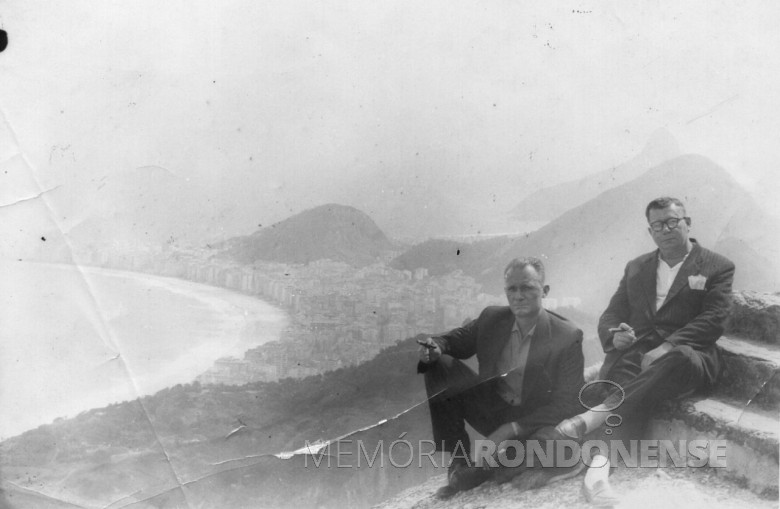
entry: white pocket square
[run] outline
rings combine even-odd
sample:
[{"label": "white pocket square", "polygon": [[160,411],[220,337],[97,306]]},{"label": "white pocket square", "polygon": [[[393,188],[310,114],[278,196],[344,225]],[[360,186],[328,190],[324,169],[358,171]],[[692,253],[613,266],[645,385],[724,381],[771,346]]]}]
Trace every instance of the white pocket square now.
[{"label": "white pocket square", "polygon": [[693,290],[705,290],[705,287],[707,278],[702,275],[693,275],[688,277],[689,287]]}]

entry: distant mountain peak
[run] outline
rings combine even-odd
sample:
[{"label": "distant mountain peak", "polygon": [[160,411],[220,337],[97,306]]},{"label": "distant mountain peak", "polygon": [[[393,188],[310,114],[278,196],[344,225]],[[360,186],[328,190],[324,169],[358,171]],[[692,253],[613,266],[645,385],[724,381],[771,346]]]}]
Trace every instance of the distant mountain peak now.
[{"label": "distant mountain peak", "polygon": [[678,142],[666,128],[660,128],[653,132],[642,151],[636,156],[627,162],[572,181],[565,182],[540,189],[525,198],[510,212],[510,216],[520,221],[548,221],[557,217],[569,209],[586,202],[607,190],[616,187],[642,175],[647,170],[681,155]]},{"label": "distant mountain peak", "polygon": [[225,254],[243,263],[251,263],[257,260],[263,260],[293,263],[307,263],[321,259],[328,259],[347,263],[354,266],[369,265],[393,246],[385,235],[368,215],[356,208],[334,203],[330,203],[306,210],[270,226],[262,228],[249,236],[230,239],[226,244],[230,246]]},{"label": "distant mountain peak", "polygon": [[404,269],[428,268],[430,275],[460,269],[486,286],[486,291],[500,291],[501,269],[509,259],[519,256],[539,256],[545,260],[553,298],[581,298],[584,309],[600,313],[619,280],[626,262],[641,254],[656,248],[647,232],[644,208],[649,201],[660,196],[672,196],[682,200],[692,221],[691,234],[703,246],[730,258],[737,266],[733,288],[775,292],[780,284],[780,229],[777,218],[765,212],[727,170],[705,157],[697,154],[683,154],[650,168],[629,181],[605,190],[582,204],[567,204],[570,208],[538,230],[528,235],[470,244],[465,252],[455,255],[452,247],[422,243],[398,257],[394,263]]},{"label": "distant mountain peak", "polygon": [[333,203],[328,203],[308,209],[286,219],[272,225],[275,226],[298,217],[310,219],[314,219],[323,216],[333,219],[347,218],[354,217],[361,221],[367,219],[373,223],[369,216],[355,207]]}]

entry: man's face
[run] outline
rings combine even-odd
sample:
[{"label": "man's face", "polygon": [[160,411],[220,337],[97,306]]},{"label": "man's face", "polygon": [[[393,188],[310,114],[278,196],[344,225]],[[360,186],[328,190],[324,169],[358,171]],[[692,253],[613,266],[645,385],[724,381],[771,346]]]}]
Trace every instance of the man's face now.
[{"label": "man's face", "polygon": [[542,308],[542,299],[547,293],[550,287],[543,285],[539,275],[532,266],[526,266],[521,269],[513,268],[505,275],[505,291],[509,305],[512,311],[517,318],[532,318],[537,316]]},{"label": "man's face", "polygon": [[663,224],[661,231],[654,231],[652,227],[648,227],[648,230],[656,244],[662,251],[684,249],[687,244],[689,232],[689,227],[687,223],[683,218],[685,216],[684,209],[674,204],[662,209],[650,209],[649,214],[648,221],[650,225],[659,224],[673,218],[677,218],[679,221],[676,228],[670,228]]}]

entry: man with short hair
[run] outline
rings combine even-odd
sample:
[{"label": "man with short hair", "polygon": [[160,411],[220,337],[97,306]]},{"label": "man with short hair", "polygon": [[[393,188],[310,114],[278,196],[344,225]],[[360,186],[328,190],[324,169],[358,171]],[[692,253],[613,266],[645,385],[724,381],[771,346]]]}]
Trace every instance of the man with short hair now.
[{"label": "man with short hair", "polygon": [[[436,451],[448,451],[452,456],[447,485],[436,493],[441,498],[446,498],[461,490],[472,488],[491,477],[488,471],[469,466],[470,441],[465,429],[465,421],[497,446],[507,440],[528,438],[540,428],[552,426],[579,411],[578,393],[583,384],[582,331],[562,317],[542,307],[542,299],[549,291],[542,262],[535,258],[513,259],[504,270],[504,285],[509,306],[494,306],[486,308],[477,319],[438,337],[426,338],[427,346],[421,346],[418,371],[425,374]],[[480,370],[476,373],[458,359],[466,359],[476,355]]]},{"label": "man with short hair", "polygon": [[[714,384],[719,370],[719,359],[715,343],[721,335],[730,307],[730,295],[735,268],[733,263],[724,257],[702,247],[688,235],[692,223],[681,200],[662,196],[650,202],[645,211],[649,233],[659,249],[628,262],[616,292],[599,320],[598,331],[606,357],[599,378],[617,382],[624,392],[614,389],[600,405],[561,423],[556,429],[566,437],[580,439],[601,427],[611,412],[622,416],[622,426],[646,421],[659,402],[685,396]],[[608,467],[589,471],[585,478],[585,493],[589,500],[608,505],[617,501],[608,484]]]}]

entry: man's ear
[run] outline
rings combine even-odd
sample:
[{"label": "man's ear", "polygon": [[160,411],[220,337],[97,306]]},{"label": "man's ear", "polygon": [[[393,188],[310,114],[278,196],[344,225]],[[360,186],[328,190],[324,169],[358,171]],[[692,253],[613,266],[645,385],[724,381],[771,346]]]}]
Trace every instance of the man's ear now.
[{"label": "man's ear", "polygon": [[548,294],[550,289],[549,285],[544,285],[543,288],[543,297],[546,297]]}]

